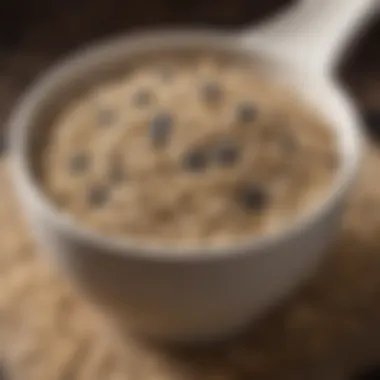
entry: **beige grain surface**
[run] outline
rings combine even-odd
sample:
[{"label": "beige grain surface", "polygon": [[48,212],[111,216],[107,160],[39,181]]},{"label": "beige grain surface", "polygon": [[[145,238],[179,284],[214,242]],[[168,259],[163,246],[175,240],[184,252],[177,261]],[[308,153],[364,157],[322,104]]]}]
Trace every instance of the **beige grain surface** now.
[{"label": "beige grain surface", "polygon": [[252,235],[260,235],[276,231],[319,207],[322,200],[335,182],[337,170],[340,165],[334,133],[321,115],[290,90],[284,88],[267,76],[255,61],[225,55],[198,51],[163,55],[149,55],[139,59],[122,75],[86,91],[81,97],[70,102],[48,127],[45,140],[36,156],[36,165],[39,170],[41,187],[56,206],[82,224],[107,235],[182,247],[186,245],[223,245],[241,241]]}]

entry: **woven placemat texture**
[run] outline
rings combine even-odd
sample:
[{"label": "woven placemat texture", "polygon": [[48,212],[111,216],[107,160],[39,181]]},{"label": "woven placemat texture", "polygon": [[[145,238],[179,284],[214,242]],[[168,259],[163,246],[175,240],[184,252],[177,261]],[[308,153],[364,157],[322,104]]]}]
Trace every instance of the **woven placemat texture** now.
[{"label": "woven placemat texture", "polygon": [[160,349],[145,346],[127,338],[122,342],[115,339],[102,319],[41,256],[24,222],[9,179],[8,164],[3,161],[0,166],[1,199],[0,206],[0,240],[2,244],[0,259],[0,348],[7,370],[17,379],[40,380],[140,379],[170,380],[279,379],[345,379],[348,373],[380,359],[380,321],[380,195],[377,191],[380,185],[380,154],[369,146],[358,183],[348,203],[340,238],[316,277],[305,286],[303,290],[235,341],[221,344],[215,347],[181,350]]}]

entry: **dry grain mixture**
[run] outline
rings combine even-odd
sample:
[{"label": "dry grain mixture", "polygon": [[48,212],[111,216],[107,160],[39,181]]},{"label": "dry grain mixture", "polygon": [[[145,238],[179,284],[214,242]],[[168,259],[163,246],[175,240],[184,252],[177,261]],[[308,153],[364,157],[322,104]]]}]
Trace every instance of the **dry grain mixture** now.
[{"label": "dry grain mixture", "polygon": [[124,76],[92,88],[79,98],[72,101],[53,123],[38,161],[42,184],[45,191],[61,210],[75,217],[84,224],[107,234],[168,243],[222,244],[252,235],[265,233],[287,224],[320,200],[332,184],[339,163],[335,138],[323,120],[293,95],[261,75],[251,65],[233,58],[214,55],[182,55],[146,59],[129,68]]}]

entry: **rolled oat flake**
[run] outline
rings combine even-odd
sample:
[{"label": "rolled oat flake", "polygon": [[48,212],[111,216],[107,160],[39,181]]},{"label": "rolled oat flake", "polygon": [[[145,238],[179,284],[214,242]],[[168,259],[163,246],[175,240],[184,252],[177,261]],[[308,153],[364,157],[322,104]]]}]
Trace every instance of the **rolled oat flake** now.
[{"label": "rolled oat flake", "polygon": [[104,109],[101,108],[98,110],[97,117],[99,125],[100,126],[104,127],[113,125],[115,123],[116,119],[116,115],[114,111],[110,109]]},{"label": "rolled oat flake", "polygon": [[69,169],[72,174],[76,174],[84,172],[88,167],[90,162],[89,156],[82,152],[81,153],[77,153],[72,156],[69,161]]},{"label": "rolled oat flake", "polygon": [[160,76],[164,83],[165,82],[169,82],[174,76],[174,70],[172,67],[168,66],[165,66],[160,69]]},{"label": "rolled oat flake", "polygon": [[298,148],[298,142],[295,136],[289,132],[283,134],[279,142],[282,150],[284,153],[288,153],[292,154],[296,152]]},{"label": "rolled oat flake", "polygon": [[255,105],[251,103],[247,102],[238,105],[235,112],[236,114],[236,119],[238,123],[243,124],[247,124],[252,122],[255,120],[257,113],[257,109]]},{"label": "rolled oat flake", "polygon": [[153,146],[157,148],[165,146],[168,142],[171,136],[173,124],[173,120],[171,114],[166,112],[161,112],[153,117],[150,122],[149,127],[149,137],[151,141]]},{"label": "rolled oat flake", "polygon": [[109,192],[106,186],[100,185],[95,185],[90,188],[88,192],[88,202],[91,206],[96,207],[100,207],[104,205],[108,200],[109,196]]},{"label": "rolled oat flake", "polygon": [[150,103],[152,99],[152,94],[146,89],[140,89],[133,94],[132,98],[133,104],[139,107],[141,107],[148,106]]},{"label": "rolled oat flake", "polygon": [[221,140],[214,146],[213,156],[217,164],[224,166],[230,166],[234,165],[237,161],[239,157],[239,150],[237,146],[233,141],[229,140]]},{"label": "rolled oat flake", "polygon": [[5,365],[3,361],[0,361],[0,380],[9,380],[9,374]]},{"label": "rolled oat flake", "polygon": [[205,152],[201,149],[199,148],[192,148],[194,149],[190,150],[184,154],[183,158],[182,163],[183,168],[188,171],[197,172],[203,171],[206,167],[208,162],[207,161],[207,156]]},{"label": "rolled oat flake", "polygon": [[266,190],[261,184],[253,182],[242,184],[238,187],[237,195],[237,200],[240,205],[245,211],[252,212],[261,212],[267,206],[269,199],[269,195]]},{"label": "rolled oat flake", "polygon": [[108,170],[108,176],[109,180],[113,183],[119,183],[126,179],[126,172],[121,162],[115,159],[113,162],[112,161]]},{"label": "rolled oat flake", "polygon": [[207,102],[214,102],[219,101],[222,95],[222,90],[219,84],[215,82],[207,82],[202,84],[201,89],[201,95],[203,100]]}]

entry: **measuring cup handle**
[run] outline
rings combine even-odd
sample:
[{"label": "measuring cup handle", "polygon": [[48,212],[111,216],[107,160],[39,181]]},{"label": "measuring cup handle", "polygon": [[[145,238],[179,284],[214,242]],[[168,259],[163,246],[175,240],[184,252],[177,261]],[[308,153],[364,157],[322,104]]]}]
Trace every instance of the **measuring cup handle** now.
[{"label": "measuring cup handle", "polygon": [[380,0],[299,0],[298,2],[263,24],[243,32],[243,42],[248,47],[253,46],[262,48],[306,69],[326,71],[331,71],[339,60],[344,51],[353,38],[358,36],[364,25],[368,24],[369,19],[380,10]]}]

